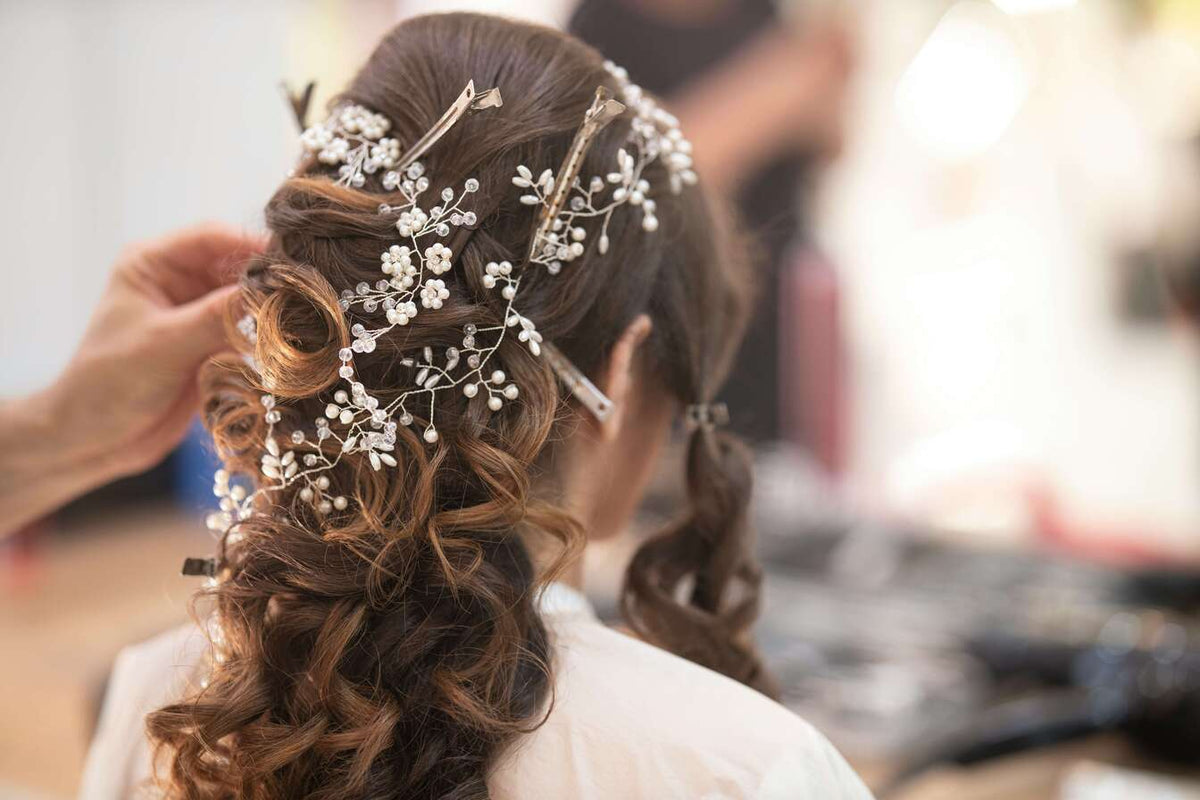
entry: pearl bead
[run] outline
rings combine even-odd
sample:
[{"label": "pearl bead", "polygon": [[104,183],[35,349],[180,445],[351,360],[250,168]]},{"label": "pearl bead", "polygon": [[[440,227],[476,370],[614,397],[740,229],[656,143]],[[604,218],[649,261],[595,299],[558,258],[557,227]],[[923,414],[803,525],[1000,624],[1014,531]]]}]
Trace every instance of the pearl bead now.
[{"label": "pearl bead", "polygon": [[518,387],[514,384],[510,384],[504,388],[503,393],[505,397],[510,400],[516,399],[518,397],[519,393]]},{"label": "pearl bead", "polygon": [[343,496],[336,496],[333,501],[333,506],[339,510],[343,510],[347,507],[348,503],[347,498]]},{"label": "pearl bead", "polygon": [[338,417],[340,413],[340,408],[336,405],[331,403],[326,406],[325,414],[329,419],[333,419]]},{"label": "pearl bead", "polygon": [[499,411],[504,403],[499,396],[492,395],[494,396],[489,397],[488,406],[492,411]]},{"label": "pearl bead", "polygon": [[478,386],[473,383],[468,383],[463,386],[463,393],[466,397],[471,398],[475,397],[478,392]]},{"label": "pearl bead", "polygon": [[433,427],[429,427],[424,432],[423,437],[426,442],[431,444],[436,442],[439,438],[438,433]]},{"label": "pearl bead", "polygon": [[495,384],[499,384],[503,383],[506,377],[505,373],[501,370],[495,370],[491,376],[491,381]]}]

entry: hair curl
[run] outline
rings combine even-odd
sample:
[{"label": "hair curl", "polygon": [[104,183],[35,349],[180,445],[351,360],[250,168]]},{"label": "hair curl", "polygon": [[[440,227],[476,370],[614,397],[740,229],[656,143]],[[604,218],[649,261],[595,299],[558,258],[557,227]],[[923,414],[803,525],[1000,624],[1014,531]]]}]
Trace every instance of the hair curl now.
[{"label": "hair curl", "polygon": [[[535,589],[553,574],[535,570],[530,543],[548,540],[568,559],[584,539],[579,524],[538,483],[553,468],[553,446],[577,415],[544,362],[509,338],[496,354],[521,388],[521,399],[496,414],[456,392],[438,394],[439,442],[431,448],[410,427],[398,429],[397,468],[377,472],[350,458],[328,473],[333,492],[354,498],[350,508],[320,517],[292,491],[275,496],[276,506],[240,524],[222,543],[221,580],[208,592],[215,604],[214,661],[206,688],[149,716],[148,726],[161,755],[161,781],[169,797],[343,800],[354,798],[484,798],[488,767],[512,738],[541,724],[550,707],[552,646],[534,603]],[[398,361],[403,350],[454,345],[465,322],[500,323],[504,306],[480,287],[486,261],[520,256],[534,225],[508,184],[516,164],[559,164],[596,86],[610,83],[596,51],[552,30],[479,15],[453,14],[415,18],[388,33],[342,97],[388,115],[401,142],[416,140],[469,80],[504,91],[504,108],[459,122],[439,144],[429,163],[444,186],[476,175],[479,228],[457,246],[451,298],[437,313],[421,314],[401,334],[381,338],[373,355],[355,358],[365,384],[397,392],[412,379]],[[382,194],[336,187],[320,165],[308,163],[276,192],[265,210],[271,244],[245,271],[242,298],[257,318],[256,372],[237,362],[214,363],[205,373],[206,422],[230,472],[256,475],[265,429],[259,397],[267,389],[279,399],[282,436],[322,413],[352,321],[339,308],[335,289],[377,277],[379,253],[395,240],[393,226],[376,212]],[[644,375],[677,403],[708,401],[719,385],[746,318],[745,283],[701,192],[660,200],[658,233],[647,237],[628,213],[613,218],[607,255],[589,252],[557,276],[530,272],[522,282],[522,311],[582,369],[595,375],[630,322],[644,312],[654,321],[641,363]],[[687,445],[689,514],[639,550],[629,569],[622,605],[632,626],[647,639],[763,690],[771,687],[747,635],[754,615],[758,573],[746,541],[745,511],[750,479],[744,451],[728,437],[701,427]],[[626,126],[614,123],[600,138],[583,169],[602,174],[620,145]]]}]

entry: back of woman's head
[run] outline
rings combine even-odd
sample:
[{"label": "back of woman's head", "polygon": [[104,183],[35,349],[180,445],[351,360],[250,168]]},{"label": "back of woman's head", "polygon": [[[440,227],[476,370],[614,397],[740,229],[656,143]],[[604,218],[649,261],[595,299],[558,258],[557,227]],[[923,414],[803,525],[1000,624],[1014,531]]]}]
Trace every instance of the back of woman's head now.
[{"label": "back of woman's head", "polygon": [[[493,357],[519,393],[494,410],[487,394],[434,393],[395,430],[394,465],[381,469],[362,453],[340,457],[315,486],[297,485],[278,492],[224,536],[215,586],[214,656],[204,689],[150,716],[150,734],[159,743],[163,781],[172,796],[203,798],[465,798],[486,796],[486,771],[508,741],[540,724],[550,705],[551,646],[534,598],[547,573],[535,569],[530,546],[545,541],[570,554],[584,535],[555,490],[555,453],[581,424],[581,414],[548,365],[515,336],[502,340]],[[453,267],[441,275],[450,296],[354,356],[355,376],[385,403],[420,381],[408,353],[460,347],[468,323],[482,330],[506,324],[506,301],[485,287],[485,264],[507,260],[521,268],[537,220],[511,183],[518,165],[558,167],[599,85],[618,89],[595,51],[555,31],[483,16],[455,14],[414,18],[389,33],[336,104],[361,104],[392,121],[388,134],[406,147],[427,132],[468,83],[502,90],[504,107],[462,117],[423,159],[434,190],[478,179],[470,204],[478,223],[452,235]],[[300,440],[337,393],[342,352],[356,323],[371,323],[372,314],[338,304],[343,289],[380,279],[380,254],[397,241],[395,218],[378,210],[392,195],[374,177],[359,188],[338,184],[334,168],[310,158],[279,189],[266,208],[271,244],[245,273],[243,298],[257,325],[252,366],[217,365],[207,373],[207,422],[230,473],[260,476],[269,423],[276,441]],[[555,274],[532,266],[521,274],[520,312],[586,374],[596,375],[631,322],[644,313],[653,324],[636,366],[645,389],[679,405],[711,401],[739,339],[746,303],[745,284],[701,192],[657,197],[658,231],[646,232],[639,214],[620,208],[608,224],[606,253],[590,238],[583,254]],[[630,567],[622,606],[633,629],[650,640],[761,689],[768,685],[748,638],[758,579],[743,530],[749,476],[741,450],[730,438],[701,423],[687,445],[689,512],[642,547]],[[583,176],[610,173],[630,128],[621,117],[602,132],[584,161]],[[665,187],[664,165],[651,161],[645,177]],[[264,419],[263,392],[277,401]],[[438,437],[426,440],[434,415]]]}]

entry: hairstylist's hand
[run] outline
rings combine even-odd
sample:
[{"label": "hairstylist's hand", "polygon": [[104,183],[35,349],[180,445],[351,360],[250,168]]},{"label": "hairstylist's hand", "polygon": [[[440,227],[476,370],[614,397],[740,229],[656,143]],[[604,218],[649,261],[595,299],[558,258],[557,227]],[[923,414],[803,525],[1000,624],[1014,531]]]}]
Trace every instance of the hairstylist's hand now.
[{"label": "hairstylist's hand", "polygon": [[14,530],[88,490],[113,479],[153,466],[181,440],[198,406],[196,372],[209,356],[227,347],[223,323],[225,309],[235,293],[234,281],[239,263],[261,247],[260,239],[223,226],[207,225],[128,247],[121,255],[78,349],[65,370],[49,388],[30,397],[9,399],[0,408],[0,534]]}]

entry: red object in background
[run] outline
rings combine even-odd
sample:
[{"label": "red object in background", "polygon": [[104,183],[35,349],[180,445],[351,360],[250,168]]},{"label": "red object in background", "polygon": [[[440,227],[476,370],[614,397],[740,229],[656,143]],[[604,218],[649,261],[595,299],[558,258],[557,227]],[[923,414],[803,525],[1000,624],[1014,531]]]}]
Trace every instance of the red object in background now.
[{"label": "red object in background", "polygon": [[785,272],[780,297],[780,392],[780,410],[782,430],[786,440],[805,449],[832,478],[840,478],[844,472],[847,455],[849,410],[846,388],[846,370],[839,280],[836,271],[828,259],[816,251],[803,250]]},{"label": "red object in background", "polygon": [[1121,567],[1139,567],[1169,564],[1195,564],[1196,560],[1192,553],[1181,553],[1157,544],[1167,538],[1157,531],[1112,525],[1102,526],[1083,524],[1070,518],[1063,510],[1052,489],[1044,485],[1030,487],[1028,491],[1028,499],[1033,518],[1034,528],[1041,542],[1047,547],[1098,563]]}]

